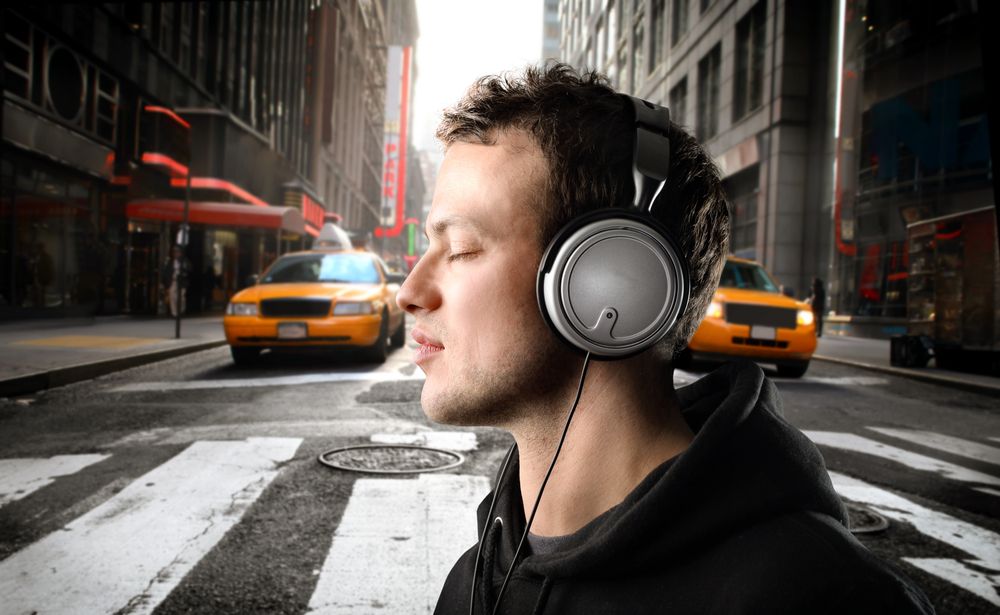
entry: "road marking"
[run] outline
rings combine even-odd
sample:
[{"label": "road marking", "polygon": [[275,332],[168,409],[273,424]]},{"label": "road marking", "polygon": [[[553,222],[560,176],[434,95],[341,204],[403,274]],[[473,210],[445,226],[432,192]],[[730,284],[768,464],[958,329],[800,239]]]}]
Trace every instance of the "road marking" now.
[{"label": "road marking", "polygon": [[865,376],[831,377],[819,377],[805,376],[800,381],[838,386],[883,386],[889,384],[889,380],[884,378]]},{"label": "road marking", "polygon": [[83,455],[61,455],[48,458],[20,458],[0,460],[0,506],[25,497],[53,482],[56,478],[76,473],[86,467],[110,457],[106,454],[85,454]]},{"label": "road marking", "polygon": [[963,482],[1000,486],[1000,479],[984,473],[964,468],[960,466],[908,451],[853,434],[821,431],[803,431],[815,444],[871,455],[895,461],[913,469],[935,473],[946,478]]},{"label": "road marking", "polygon": [[[1000,587],[1000,535],[940,512],[932,510],[862,481],[830,471],[830,477],[837,492],[846,499],[866,504],[880,514],[894,520],[912,525],[917,531],[969,554],[972,558],[960,560],[950,560],[915,558],[902,558],[907,562],[981,597],[995,605],[1000,606],[1000,596],[997,592]],[[976,568],[992,571],[986,574]]]},{"label": "road marking", "polygon": [[448,572],[459,556],[476,542],[475,511],[480,500],[490,489],[488,480],[482,476],[421,474],[417,479],[360,479],[356,481],[309,605],[309,612],[327,615],[377,611],[382,615],[432,613]]},{"label": "road marking", "polygon": [[874,427],[867,427],[867,429],[886,435],[959,456],[1000,466],[1000,448],[998,448],[951,436],[928,431]]},{"label": "road marking", "polygon": [[127,348],[158,343],[165,340],[157,338],[140,338],[105,336],[68,335],[45,338],[40,338],[15,341],[10,345],[39,346],[44,346],[64,348]]},{"label": "road marking", "polygon": [[7,613],[39,612],[60,614],[129,612],[150,613],[238,520],[277,474],[276,464],[292,458],[302,439],[256,438],[241,442],[196,442],[175,457],[136,480],[113,497],[62,528],[0,562],[0,593]]},{"label": "road marking", "polygon": [[397,371],[387,372],[344,372],[261,378],[180,381],[174,382],[143,382],[124,385],[110,390],[114,392],[171,391],[257,387],[290,386],[334,382],[368,381],[375,382],[424,380],[424,373],[418,370],[412,375],[403,374]]},{"label": "road marking", "polygon": [[977,488],[972,489],[974,490],[991,496],[1000,497],[1000,491],[995,490],[990,488]]},{"label": "road marking", "polygon": [[989,574],[970,568],[963,562],[949,559],[929,558],[903,558],[903,560],[929,573],[961,587],[995,605],[1000,607],[1000,599],[997,594],[1000,590],[1000,574]]},{"label": "road marking", "polygon": [[378,433],[371,436],[371,442],[383,444],[400,444],[422,446],[461,452],[478,450],[477,435],[473,432],[433,431],[422,431],[414,434],[400,434]]}]

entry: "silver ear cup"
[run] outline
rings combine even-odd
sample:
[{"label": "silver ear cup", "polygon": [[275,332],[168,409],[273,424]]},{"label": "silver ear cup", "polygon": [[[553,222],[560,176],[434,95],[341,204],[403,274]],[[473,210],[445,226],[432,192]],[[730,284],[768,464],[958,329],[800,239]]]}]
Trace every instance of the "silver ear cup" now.
[{"label": "silver ear cup", "polygon": [[651,227],[635,219],[611,217],[586,224],[567,237],[559,246],[540,282],[541,303],[549,321],[564,339],[578,348],[603,358],[616,358],[641,352],[663,338],[686,307],[688,290],[687,273],[673,244]]}]

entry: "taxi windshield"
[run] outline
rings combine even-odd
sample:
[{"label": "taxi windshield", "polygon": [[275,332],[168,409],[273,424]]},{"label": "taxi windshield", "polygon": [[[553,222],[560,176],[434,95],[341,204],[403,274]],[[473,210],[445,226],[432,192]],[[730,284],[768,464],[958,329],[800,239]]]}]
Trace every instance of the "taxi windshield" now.
[{"label": "taxi windshield", "polygon": [[329,283],[375,284],[380,281],[378,273],[372,258],[366,254],[307,254],[282,257],[274,263],[259,283],[306,283],[310,282]]},{"label": "taxi windshield", "polygon": [[779,293],[777,285],[772,281],[764,269],[756,264],[727,261],[720,280],[719,287],[755,290]]}]

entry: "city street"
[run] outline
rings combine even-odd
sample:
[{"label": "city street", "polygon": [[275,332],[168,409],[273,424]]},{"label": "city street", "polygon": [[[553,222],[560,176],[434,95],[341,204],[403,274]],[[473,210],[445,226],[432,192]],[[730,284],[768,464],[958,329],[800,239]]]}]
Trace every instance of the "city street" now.
[{"label": "city street", "polygon": [[[0,566],[3,613],[251,613],[430,613],[450,564],[475,541],[474,510],[486,492],[510,440],[504,433],[489,429],[459,429],[428,423],[418,406],[423,374],[410,363],[410,348],[395,351],[383,366],[359,365],[347,356],[269,356],[255,369],[235,369],[224,346],[0,403]],[[1000,607],[1000,429],[996,399],[816,360],[802,380],[777,379],[787,419],[820,445],[840,495],[889,521],[887,529],[858,536],[871,550],[900,568],[926,591],[939,613],[988,613]],[[373,443],[416,444],[459,453],[465,462],[444,472],[388,475],[342,471],[320,464],[317,456],[336,447]],[[677,386],[701,377],[699,372],[677,372]]]}]

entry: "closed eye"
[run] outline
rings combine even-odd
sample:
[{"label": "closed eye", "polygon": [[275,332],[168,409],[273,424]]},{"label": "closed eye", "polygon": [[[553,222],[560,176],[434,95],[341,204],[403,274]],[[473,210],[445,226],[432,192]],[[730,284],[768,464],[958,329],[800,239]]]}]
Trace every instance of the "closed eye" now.
[{"label": "closed eye", "polygon": [[470,251],[468,252],[463,252],[452,254],[447,257],[448,262],[451,262],[461,260],[468,260],[480,254],[476,251]]}]

